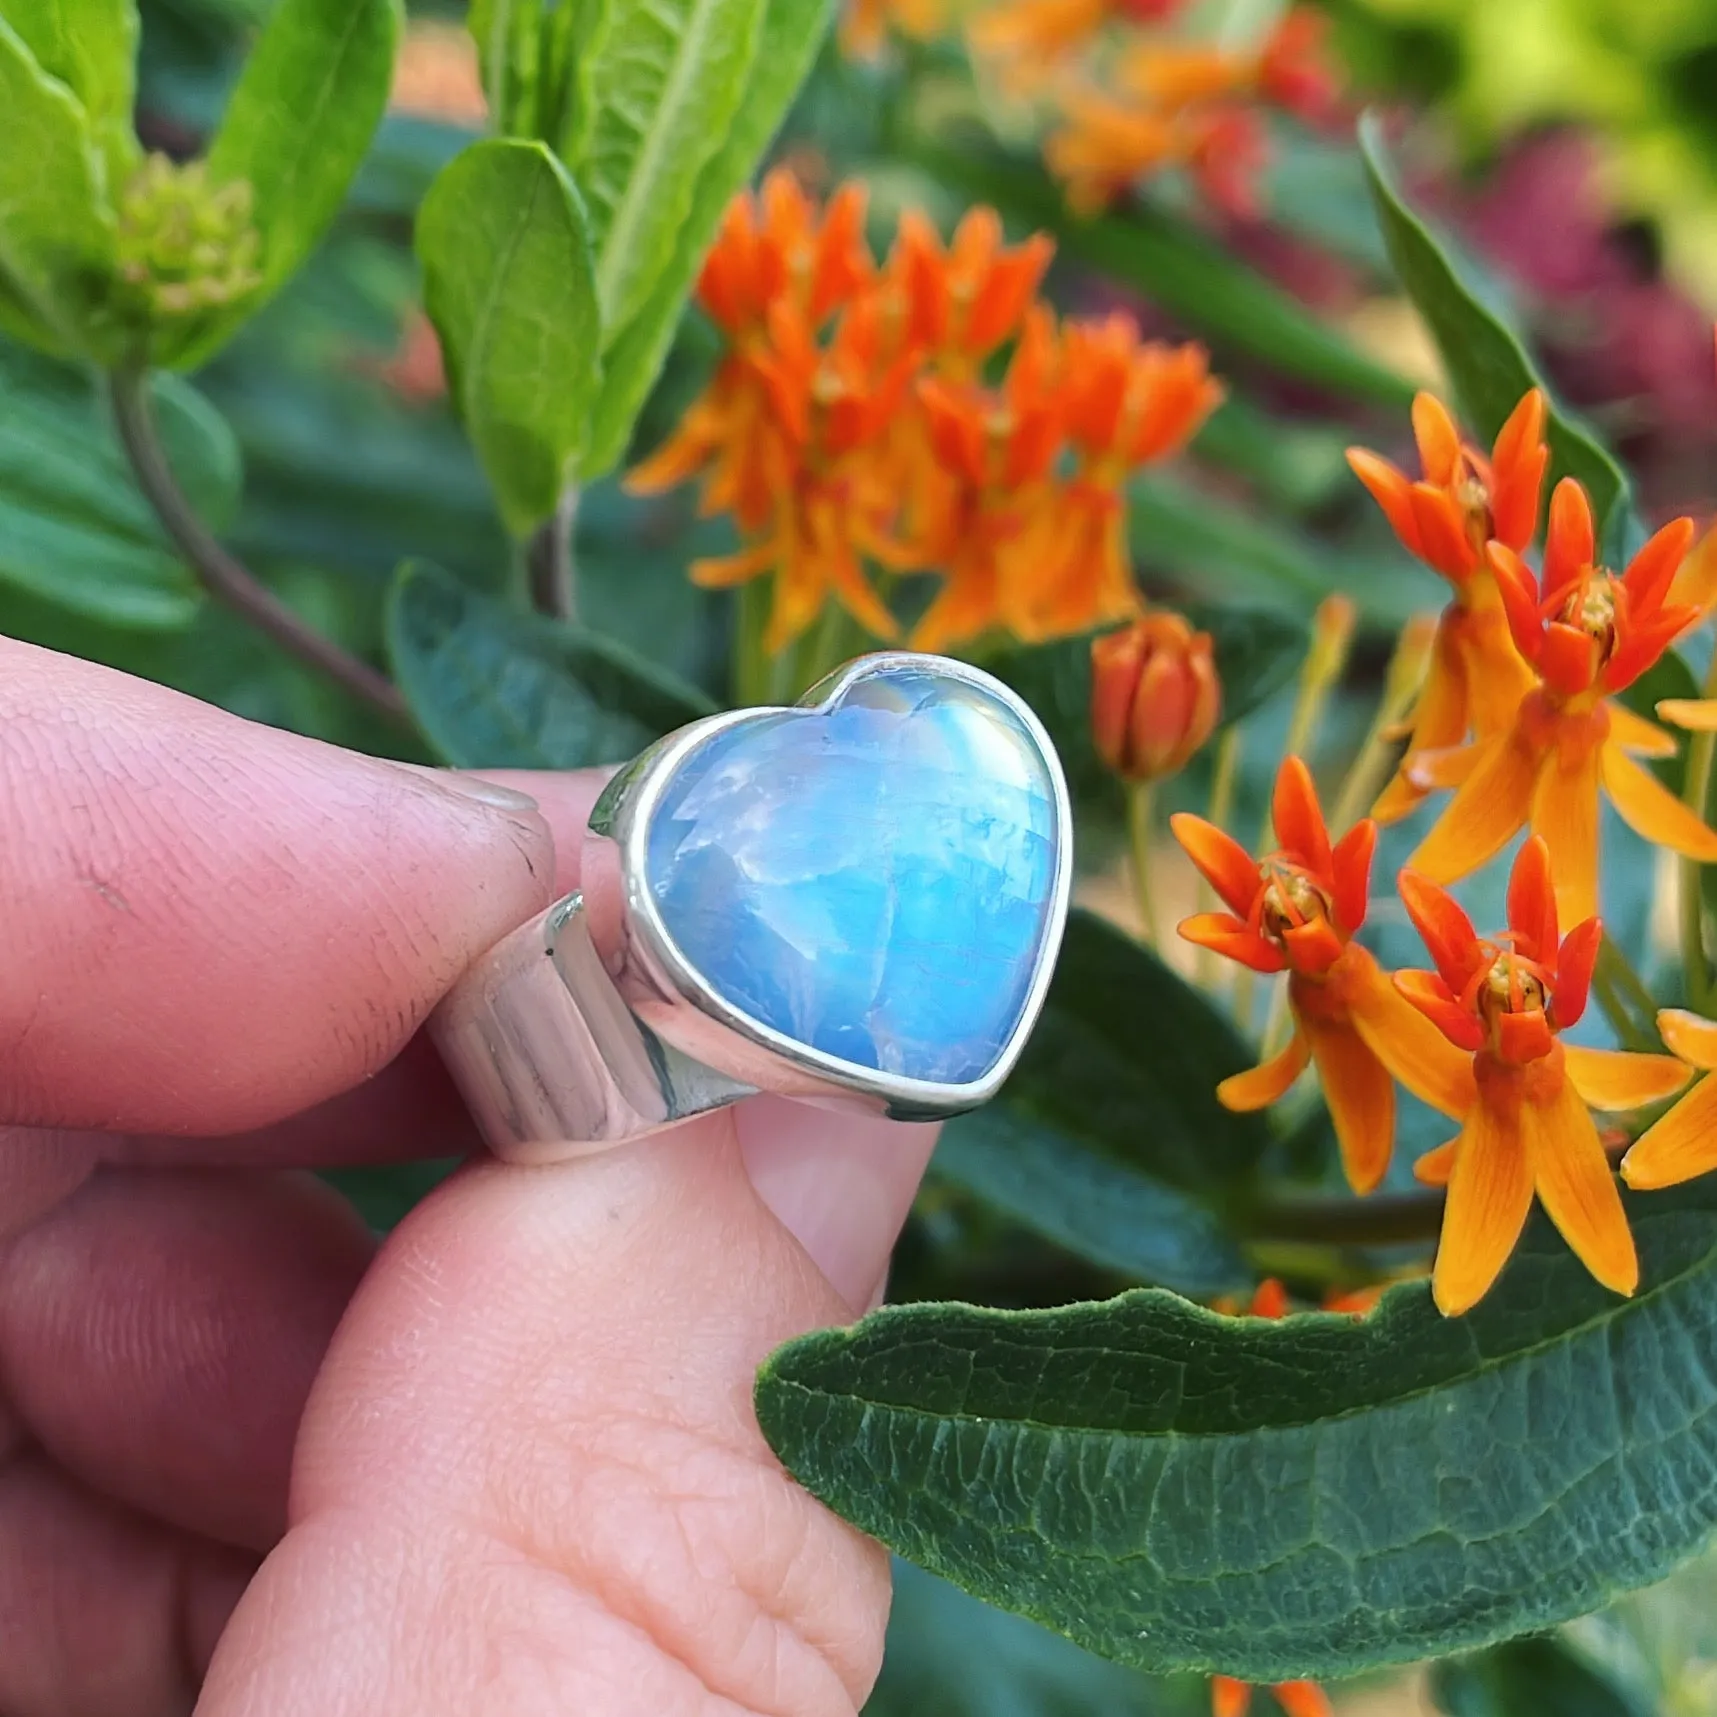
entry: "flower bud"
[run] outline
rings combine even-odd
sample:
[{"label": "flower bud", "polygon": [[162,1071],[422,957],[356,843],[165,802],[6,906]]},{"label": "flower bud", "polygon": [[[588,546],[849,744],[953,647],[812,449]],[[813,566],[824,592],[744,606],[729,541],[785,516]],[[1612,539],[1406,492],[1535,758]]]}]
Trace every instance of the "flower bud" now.
[{"label": "flower bud", "polygon": [[1095,746],[1107,766],[1126,781],[1148,781],[1174,774],[1207,742],[1220,716],[1221,696],[1209,633],[1194,632],[1183,616],[1155,611],[1093,641],[1091,723]]}]

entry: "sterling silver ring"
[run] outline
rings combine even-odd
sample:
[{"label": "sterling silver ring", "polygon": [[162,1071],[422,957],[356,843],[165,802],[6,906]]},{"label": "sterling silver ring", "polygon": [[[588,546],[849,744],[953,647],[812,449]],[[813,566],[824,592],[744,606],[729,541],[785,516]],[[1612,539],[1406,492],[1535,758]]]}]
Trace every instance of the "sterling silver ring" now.
[{"label": "sterling silver ring", "polygon": [[826,678],[793,707],[735,710],[694,722],[654,744],[613,778],[592,813],[583,860],[584,886],[505,938],[467,973],[432,1015],[431,1031],[491,1148],[509,1160],[538,1162],[586,1154],[762,1091],[910,1119],[942,1118],[984,1103],[1007,1077],[1040,1011],[1061,939],[1071,880],[1071,812],[1061,764],[1036,714],[1006,686],[970,664],[906,651],[862,656]]}]

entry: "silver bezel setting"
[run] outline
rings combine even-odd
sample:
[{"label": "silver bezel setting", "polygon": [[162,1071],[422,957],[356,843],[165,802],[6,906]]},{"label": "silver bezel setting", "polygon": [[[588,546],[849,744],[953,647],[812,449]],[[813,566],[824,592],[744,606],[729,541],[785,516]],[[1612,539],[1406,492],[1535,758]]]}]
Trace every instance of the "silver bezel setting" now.
[{"label": "silver bezel setting", "polygon": [[[1006,1079],[1041,1012],[1061,942],[1072,881],[1071,805],[1059,757],[1036,713],[1008,687],[980,669],[954,659],[893,650],[859,657],[819,682],[796,705],[749,708],[715,714],[682,728],[646,750],[613,780],[589,819],[593,839],[611,841],[616,848],[624,899],[620,943],[604,962],[624,1001],[650,1030],[681,1053],[759,1088],[805,1097],[855,1098],[900,1119],[941,1118],[988,1102]],[[753,1018],[722,996],[680,950],[663,920],[647,879],[650,821],[670,780],[695,751],[721,733],[766,716],[830,709],[856,684],[905,668],[931,672],[980,690],[1010,711],[1038,749],[1050,782],[1055,820],[1054,871],[1044,928],[1020,1017],[992,1067],[978,1080],[957,1084],[909,1078],[843,1060],[800,1042]]]}]

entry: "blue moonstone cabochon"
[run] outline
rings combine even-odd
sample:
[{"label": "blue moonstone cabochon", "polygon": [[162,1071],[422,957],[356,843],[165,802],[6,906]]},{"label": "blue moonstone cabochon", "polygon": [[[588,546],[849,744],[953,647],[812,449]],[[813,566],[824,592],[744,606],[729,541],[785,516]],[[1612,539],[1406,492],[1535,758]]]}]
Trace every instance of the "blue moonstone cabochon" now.
[{"label": "blue moonstone cabochon", "polygon": [[758,716],[719,733],[687,756],[650,813],[645,878],[670,937],[713,990],[754,1020],[833,1057],[894,1075],[949,1084],[973,1083],[994,1068],[1018,1026],[1053,909],[1060,831],[1051,766],[1013,710],[983,688],[918,665],[893,665],[851,682],[831,708]]}]

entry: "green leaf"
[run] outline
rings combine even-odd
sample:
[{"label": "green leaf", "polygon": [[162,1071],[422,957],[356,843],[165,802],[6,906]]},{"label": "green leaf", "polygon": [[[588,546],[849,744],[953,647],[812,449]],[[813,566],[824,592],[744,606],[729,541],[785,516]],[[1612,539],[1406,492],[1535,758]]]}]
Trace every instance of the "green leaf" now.
[{"label": "green leaf", "polygon": [[112,333],[101,330],[97,315],[115,266],[116,230],[103,161],[86,111],[65,84],[42,70],[17,32],[0,17],[0,113],[5,115],[6,143],[0,150],[0,286],[5,302],[0,321],[8,331],[50,352],[113,356]]},{"label": "green leaf", "polygon": [[1255,1277],[1214,1215],[1190,1196],[1118,1160],[1084,1140],[1039,1120],[1025,1107],[1004,1097],[944,1125],[933,1160],[933,1171],[1042,1236],[1092,1262],[1137,1280],[1202,1297],[1251,1287]]},{"label": "green leaf", "polygon": [[624,457],[632,428],[667,355],[693,283],[729,200],[748,178],[781,123],[813,60],[833,14],[829,0],[765,0],[759,43],[746,88],[723,145],[704,166],[671,255],[651,293],[622,329],[608,329],[603,381],[583,470],[590,478],[608,472]]},{"label": "green leaf", "polygon": [[1551,481],[1573,475],[1588,488],[1602,535],[1610,523],[1632,511],[1630,488],[1625,473],[1588,427],[1556,402],[1516,333],[1486,299],[1448,247],[1410,206],[1396,180],[1377,117],[1368,114],[1360,121],[1359,138],[1373,198],[1397,275],[1434,337],[1458,393],[1467,425],[1488,444],[1529,388],[1543,387],[1550,405],[1546,432],[1552,455]]},{"label": "green leaf", "polygon": [[603,325],[610,338],[626,325],[646,302],[675,253],[706,163],[720,150],[741,103],[758,43],[764,0],[609,0],[605,27],[594,43],[588,66],[588,86],[596,102],[581,146],[569,162],[589,212]]},{"label": "green leaf", "polygon": [[553,513],[585,435],[599,374],[599,324],[589,238],[578,194],[562,166],[541,142],[489,139],[466,150],[438,176],[418,214],[417,249],[424,273],[426,307],[442,338],[453,396],[510,529],[521,536]]},{"label": "green leaf", "polygon": [[448,763],[461,767],[578,768],[627,760],[662,734],[715,709],[703,695],[602,634],[508,610],[425,563],[408,563],[401,568],[389,601],[386,638],[395,676],[430,742]]},{"label": "green leaf", "polygon": [[977,145],[956,149],[915,139],[905,148],[908,157],[968,200],[990,203],[1016,228],[1038,228],[1054,234],[1060,255],[1135,288],[1219,348],[1256,357],[1279,371],[1356,398],[1400,409],[1410,401],[1414,389],[1404,378],[1369,358],[1274,285],[1184,221],[1162,209],[1146,206],[1082,221],[1069,213],[1059,189],[1036,164]]},{"label": "green leaf", "polygon": [[244,180],[253,188],[253,218],[261,238],[258,291],[213,319],[161,358],[183,368],[206,360],[254,310],[300,267],[337,214],[385,110],[404,17],[403,0],[280,0],[245,64],[208,153],[208,174],[217,186]]},{"label": "green leaf", "polygon": [[134,165],[140,150],[131,125],[140,21],[135,0],[5,0],[5,21],[16,31],[43,70],[66,85],[79,100],[104,151],[112,187]]},{"label": "green leaf", "polygon": [[[983,665],[1029,702],[1050,733],[1076,796],[1083,799],[1107,792],[1113,781],[1091,740],[1091,635],[1039,645],[1016,645],[984,658]],[[1223,726],[1240,720],[1291,681],[1309,646],[1309,631],[1304,621],[1273,610],[1192,603],[1180,609],[1194,627],[1211,632],[1216,667],[1223,691]]]},{"label": "green leaf", "polygon": [[1553,1637],[1528,1637],[1504,1643],[1483,1653],[1439,1662],[1430,1669],[1430,1690],[1439,1710],[1451,1717],[1539,1717],[1540,1712],[1558,1717],[1651,1717],[1645,1706],[1622,1692],[1610,1678]]},{"label": "green leaf", "polygon": [[1150,951],[1098,916],[1077,910],[1070,914],[1057,968],[1042,1014],[1003,1095],[1068,1131],[1094,1140],[1118,1159],[1183,1186],[1227,1185],[1258,1162],[1272,1137],[1262,1115],[1230,1113],[1213,1094],[1219,1081],[1254,1064],[1255,1055],[1224,1014]]},{"label": "green leaf", "polygon": [[[61,609],[129,629],[169,629],[184,626],[196,615],[200,599],[197,583],[170,546],[135,484],[102,407],[84,376],[11,346],[0,346],[0,582]],[[240,480],[238,451],[224,420],[192,388],[174,378],[158,378],[154,392],[155,411],[175,468],[203,515],[219,528],[236,510]]]},{"label": "green leaf", "polygon": [[1278,1322],[1222,1318],[1159,1290],[1140,1289],[1103,1304],[1013,1313],[934,1304],[888,1308],[849,1330],[821,1332],[789,1344],[765,1363],[755,1391],[760,1424],[789,1471],[839,1513],[922,1566],[1113,1658],[1147,1668],[1222,1669],[1255,1681],[1324,1677],[1471,1648],[1556,1624],[1664,1577],[1710,1538],[1717,1512],[1717,1184],[1710,1179],[1677,1193],[1628,1200],[1644,1272],[1639,1296],[1621,1301],[1596,1284],[1547,1224],[1534,1223],[1500,1285],[1466,1318],[1441,1319],[1423,1283],[1394,1289],[1366,1319],[1310,1314]]}]

